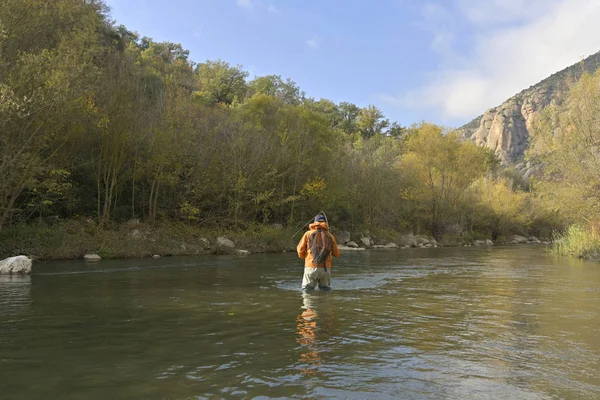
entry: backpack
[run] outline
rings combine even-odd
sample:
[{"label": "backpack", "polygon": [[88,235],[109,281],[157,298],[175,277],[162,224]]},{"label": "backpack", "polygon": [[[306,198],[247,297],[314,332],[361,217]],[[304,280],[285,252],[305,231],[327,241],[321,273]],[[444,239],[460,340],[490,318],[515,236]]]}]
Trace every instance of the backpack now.
[{"label": "backpack", "polygon": [[313,256],[313,262],[316,264],[324,264],[326,260],[330,254],[333,248],[333,240],[331,234],[325,230],[321,229],[317,229],[309,235],[308,240],[308,246]]}]

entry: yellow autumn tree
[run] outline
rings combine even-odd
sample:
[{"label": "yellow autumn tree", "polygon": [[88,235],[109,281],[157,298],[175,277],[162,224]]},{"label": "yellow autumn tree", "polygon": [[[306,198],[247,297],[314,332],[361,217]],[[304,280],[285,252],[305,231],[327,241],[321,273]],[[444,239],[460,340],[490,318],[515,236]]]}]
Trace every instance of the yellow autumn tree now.
[{"label": "yellow autumn tree", "polygon": [[464,198],[465,192],[474,181],[483,176],[488,168],[486,151],[470,142],[462,142],[456,133],[444,135],[441,127],[425,123],[416,128],[416,133],[407,138],[406,151],[400,162],[402,173],[406,179],[403,197],[412,204],[413,217],[425,222],[429,231],[436,239],[440,239],[447,225],[458,217]]}]

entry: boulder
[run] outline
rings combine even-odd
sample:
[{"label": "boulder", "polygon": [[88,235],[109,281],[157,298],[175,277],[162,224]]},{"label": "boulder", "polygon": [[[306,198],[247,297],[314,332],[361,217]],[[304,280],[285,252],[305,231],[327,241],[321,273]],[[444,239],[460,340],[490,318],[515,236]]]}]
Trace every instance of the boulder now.
[{"label": "boulder", "polygon": [[357,248],[359,247],[357,243],[353,241],[350,241],[346,243],[346,246],[352,248]]},{"label": "boulder", "polygon": [[161,256],[157,254],[154,254],[152,257],[152,258],[157,259],[161,258]]},{"label": "boulder", "polygon": [[84,256],[84,260],[89,261],[97,261],[101,260],[101,257],[99,255],[95,254],[85,254]]},{"label": "boulder", "polygon": [[425,248],[429,248],[433,247],[433,244],[429,243],[428,243],[424,245]]},{"label": "boulder", "polygon": [[31,274],[32,260],[26,256],[22,255],[19,256],[11,257],[4,260],[0,261],[0,274],[13,275],[27,275]]},{"label": "boulder", "polygon": [[219,247],[232,248],[236,247],[235,246],[235,243],[232,241],[224,237],[218,237],[217,239],[217,243]]},{"label": "boulder", "polygon": [[386,248],[391,248],[393,249],[398,248],[398,245],[395,243],[391,242],[385,245]]},{"label": "boulder", "polygon": [[379,249],[392,250],[398,247],[394,247],[386,245],[374,245],[370,248],[373,249]]},{"label": "boulder", "polygon": [[486,241],[484,240],[476,240],[474,244],[478,246],[481,246],[486,244]]},{"label": "boulder", "polygon": [[494,242],[488,239],[485,241],[485,245],[490,246],[494,246]]},{"label": "boulder", "polygon": [[207,239],[203,237],[199,239],[200,245],[201,245],[203,249],[209,249],[210,247],[210,241]]},{"label": "boulder", "polygon": [[249,255],[250,253],[250,251],[241,249],[237,249],[235,252],[236,254],[241,255]]},{"label": "boulder", "polygon": [[345,244],[351,241],[351,236],[350,232],[346,231],[338,231],[340,232],[336,232],[335,235],[334,235],[338,244]]},{"label": "boulder", "polygon": [[528,240],[525,237],[517,235],[514,235],[511,242],[512,244],[512,241],[517,241],[519,243],[527,243]]},{"label": "boulder", "polygon": [[529,239],[529,241],[536,243],[541,243],[541,240],[538,238],[534,236],[530,236]]},{"label": "boulder", "polygon": [[517,240],[514,239],[509,242],[511,244],[517,244],[521,243]]},{"label": "boulder", "polygon": [[346,245],[340,245],[337,247],[341,250],[339,251],[364,251],[365,249],[366,248],[354,247],[350,247]]},{"label": "boulder", "polygon": [[139,230],[135,229],[130,232],[129,233],[128,235],[133,238],[140,238],[141,236],[141,232]]},{"label": "boulder", "polygon": [[366,247],[370,247],[372,245],[371,240],[369,237],[361,237],[360,240],[363,244]]}]

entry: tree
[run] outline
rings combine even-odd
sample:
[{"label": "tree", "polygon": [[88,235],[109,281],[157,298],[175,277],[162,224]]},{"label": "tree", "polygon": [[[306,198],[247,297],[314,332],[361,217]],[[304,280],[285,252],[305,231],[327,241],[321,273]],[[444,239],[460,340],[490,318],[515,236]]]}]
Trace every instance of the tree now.
[{"label": "tree", "polygon": [[527,156],[541,172],[541,178],[534,182],[535,189],[550,205],[572,221],[584,221],[591,222],[600,220],[600,70],[593,75],[584,74],[570,92],[563,104],[550,106],[534,121],[532,132],[532,145]]},{"label": "tree", "polygon": [[235,101],[242,102],[246,96],[247,90],[247,85],[245,79],[249,76],[247,72],[242,70],[240,66],[231,67],[228,63],[221,60],[213,61],[208,61],[198,64],[195,71],[200,89],[195,93],[195,97],[204,104],[213,106],[220,103],[229,105]]},{"label": "tree", "polygon": [[360,110],[357,116],[356,125],[363,138],[370,138],[378,134],[383,133],[384,129],[389,126],[389,120],[385,119],[381,111],[374,106],[371,105]]},{"label": "tree", "polygon": [[360,108],[354,104],[346,102],[341,102],[339,105],[339,111],[341,115],[342,120],[341,124],[341,128],[346,134],[351,134],[357,131],[357,118],[360,112]]},{"label": "tree", "polygon": [[258,77],[248,83],[248,88],[249,96],[259,93],[276,97],[288,104],[295,105],[299,105],[302,101],[304,97],[304,92],[302,92],[296,83],[290,79],[284,80],[278,75],[267,75],[269,76]]},{"label": "tree", "polygon": [[481,178],[473,186],[473,191],[474,217],[472,223],[483,231],[487,231],[491,233],[492,240],[496,240],[499,235],[519,231],[527,230],[533,221],[533,213],[532,200],[526,192],[512,189],[512,182],[506,179],[493,180],[489,178]]},{"label": "tree", "polygon": [[413,204],[416,217],[425,221],[431,234],[438,240],[442,237],[446,226],[452,219],[457,217],[466,191],[472,183],[486,172],[486,155],[484,150],[469,142],[461,142],[457,134],[453,133],[444,136],[441,127],[430,124],[422,124],[418,129],[416,134],[408,138],[406,144],[406,151],[400,162],[401,169],[406,179],[405,184],[407,188],[403,190],[403,197]]}]

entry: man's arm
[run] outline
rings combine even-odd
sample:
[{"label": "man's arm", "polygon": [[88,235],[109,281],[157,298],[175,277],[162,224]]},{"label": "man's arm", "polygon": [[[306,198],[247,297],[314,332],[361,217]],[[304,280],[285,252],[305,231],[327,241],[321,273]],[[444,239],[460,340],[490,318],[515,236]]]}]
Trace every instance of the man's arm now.
[{"label": "man's arm", "polygon": [[333,247],[331,253],[332,255],[336,257],[340,257],[341,253],[338,246],[335,236],[331,235],[333,240]]},{"label": "man's arm", "polygon": [[306,258],[307,254],[307,233],[309,232],[306,232],[301,239],[298,245],[297,246],[297,251],[299,258],[303,258],[302,259]]}]

